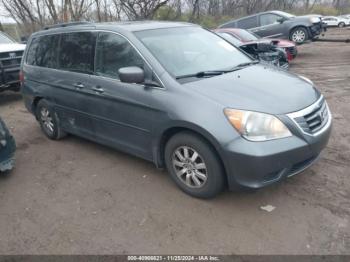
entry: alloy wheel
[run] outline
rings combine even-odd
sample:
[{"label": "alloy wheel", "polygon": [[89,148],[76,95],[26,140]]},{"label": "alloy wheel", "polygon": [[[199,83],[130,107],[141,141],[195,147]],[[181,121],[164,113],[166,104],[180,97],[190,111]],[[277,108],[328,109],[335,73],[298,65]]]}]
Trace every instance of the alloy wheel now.
[{"label": "alloy wheel", "polygon": [[301,43],[305,41],[306,35],[304,31],[302,30],[297,30],[293,33],[292,38],[292,40],[297,43]]},{"label": "alloy wheel", "polygon": [[48,134],[53,134],[54,130],[54,124],[53,119],[51,115],[49,110],[47,108],[43,107],[40,111],[40,121],[41,121],[46,132],[50,133]]},{"label": "alloy wheel", "polygon": [[190,147],[186,146],[181,146],[175,150],[172,157],[172,161],[173,167],[179,180],[187,186],[191,188],[202,188],[205,184],[208,177],[207,172],[207,168],[204,160],[196,150]]}]

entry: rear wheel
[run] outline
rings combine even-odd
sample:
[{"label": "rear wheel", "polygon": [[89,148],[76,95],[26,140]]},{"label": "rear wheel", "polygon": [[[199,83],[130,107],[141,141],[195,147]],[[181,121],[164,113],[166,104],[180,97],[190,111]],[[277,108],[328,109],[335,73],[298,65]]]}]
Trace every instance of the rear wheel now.
[{"label": "rear wheel", "polygon": [[306,29],[302,27],[297,27],[291,32],[290,36],[290,40],[294,42],[299,44],[303,43],[308,40],[308,33]]},{"label": "rear wheel", "polygon": [[345,27],[345,23],[344,22],[340,22],[338,25],[339,28],[341,28]]},{"label": "rear wheel", "polygon": [[198,136],[189,132],[184,132],[174,135],[168,142],[165,149],[165,160],[168,171],[174,181],[183,191],[192,196],[200,198],[210,198],[215,196],[221,192],[224,188],[225,181],[224,176],[224,171],[218,158],[212,147],[204,140]]},{"label": "rear wheel", "polygon": [[64,137],[66,134],[61,128],[59,119],[53,107],[45,100],[40,100],[38,103],[36,110],[36,116],[40,124],[42,130],[47,137],[53,140],[58,140]]}]

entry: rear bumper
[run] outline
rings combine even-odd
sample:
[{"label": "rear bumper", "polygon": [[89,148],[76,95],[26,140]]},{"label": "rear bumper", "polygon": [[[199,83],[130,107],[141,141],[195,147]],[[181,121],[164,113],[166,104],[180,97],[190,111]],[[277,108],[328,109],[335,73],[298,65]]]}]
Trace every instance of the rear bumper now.
[{"label": "rear bumper", "polygon": [[264,142],[251,142],[241,138],[237,139],[225,146],[224,161],[228,178],[229,188],[232,190],[242,187],[251,188],[261,188],[295,175],[303,171],[316,162],[321,152],[327,146],[331,131],[331,124],[328,129],[316,137],[305,139],[295,135],[288,138],[275,140]]}]

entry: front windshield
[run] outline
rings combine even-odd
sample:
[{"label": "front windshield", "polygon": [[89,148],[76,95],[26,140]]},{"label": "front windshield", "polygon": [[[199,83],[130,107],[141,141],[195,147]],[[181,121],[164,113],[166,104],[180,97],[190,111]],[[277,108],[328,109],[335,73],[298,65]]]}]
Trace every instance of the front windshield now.
[{"label": "front windshield", "polygon": [[14,41],[10,39],[10,38],[5,35],[1,33],[0,34],[0,44],[9,44],[14,43]]},{"label": "front windshield", "polygon": [[296,16],[289,13],[288,13],[281,11],[275,11],[276,14],[289,18],[293,18],[296,17]]},{"label": "front windshield", "polygon": [[241,46],[242,44],[242,42],[240,40],[228,33],[222,32],[224,33],[220,32],[218,34],[232,44],[237,47]]},{"label": "front windshield", "polygon": [[242,63],[250,63],[252,60],[232,45],[220,37],[213,33],[199,27],[179,27],[177,28],[172,28],[149,30],[136,32],[135,34],[165,68],[170,74],[176,77],[193,74],[204,71],[227,70],[236,66]]}]

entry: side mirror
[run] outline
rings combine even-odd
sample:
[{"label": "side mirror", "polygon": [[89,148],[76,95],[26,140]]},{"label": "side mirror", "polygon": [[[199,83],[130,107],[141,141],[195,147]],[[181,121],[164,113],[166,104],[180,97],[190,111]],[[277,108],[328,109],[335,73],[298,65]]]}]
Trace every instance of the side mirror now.
[{"label": "side mirror", "polygon": [[120,68],[118,71],[119,77],[121,81],[121,82],[128,83],[139,83],[137,84],[144,83],[145,81],[145,79],[144,70],[138,67],[123,67],[125,68]]},{"label": "side mirror", "polygon": [[285,22],[287,19],[283,17],[280,18],[276,21],[281,24]]}]

